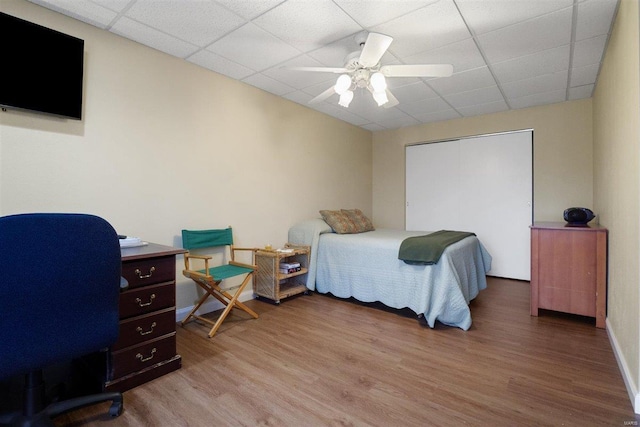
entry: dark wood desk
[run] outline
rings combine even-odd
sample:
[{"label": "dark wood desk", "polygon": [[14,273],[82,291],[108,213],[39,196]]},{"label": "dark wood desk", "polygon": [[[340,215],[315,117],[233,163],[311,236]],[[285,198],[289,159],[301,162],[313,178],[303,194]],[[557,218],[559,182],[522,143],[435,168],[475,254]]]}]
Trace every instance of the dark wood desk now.
[{"label": "dark wood desk", "polygon": [[120,332],[118,340],[103,357],[99,371],[105,372],[101,379],[101,389],[111,391],[124,391],[180,368],[181,364],[181,356],[176,353],[176,310],[175,306],[176,264],[176,254],[186,253],[184,249],[150,243],[144,246],[122,249],[122,275],[128,282],[128,288],[122,291],[120,297]]}]

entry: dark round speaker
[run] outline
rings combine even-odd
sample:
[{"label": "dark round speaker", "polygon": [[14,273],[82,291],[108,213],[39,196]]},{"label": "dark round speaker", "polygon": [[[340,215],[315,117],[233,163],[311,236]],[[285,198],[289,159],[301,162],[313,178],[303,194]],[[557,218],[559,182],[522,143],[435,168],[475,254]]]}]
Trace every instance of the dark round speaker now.
[{"label": "dark round speaker", "polygon": [[590,209],[581,207],[573,207],[565,210],[563,215],[566,222],[572,225],[586,225],[590,221],[595,218],[594,214]]}]

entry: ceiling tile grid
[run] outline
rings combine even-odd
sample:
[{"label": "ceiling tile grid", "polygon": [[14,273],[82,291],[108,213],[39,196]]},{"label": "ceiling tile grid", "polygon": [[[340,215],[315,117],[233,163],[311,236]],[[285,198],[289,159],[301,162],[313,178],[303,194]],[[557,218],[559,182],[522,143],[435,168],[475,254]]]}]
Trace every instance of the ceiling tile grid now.
[{"label": "ceiling tile grid", "polygon": [[[376,131],[591,97],[594,90],[619,0],[28,0],[34,3],[205,68],[369,130]],[[363,32],[378,32],[392,37],[393,41],[380,61],[380,65],[401,64],[452,64],[455,72],[449,77],[434,78],[400,77],[387,79],[388,88],[400,103],[390,108],[378,107],[367,89],[356,89],[354,99],[347,109],[339,106],[337,93],[318,103],[308,104],[312,99],[334,85],[339,74],[295,71],[290,67],[345,67],[347,54],[359,51]]]}]

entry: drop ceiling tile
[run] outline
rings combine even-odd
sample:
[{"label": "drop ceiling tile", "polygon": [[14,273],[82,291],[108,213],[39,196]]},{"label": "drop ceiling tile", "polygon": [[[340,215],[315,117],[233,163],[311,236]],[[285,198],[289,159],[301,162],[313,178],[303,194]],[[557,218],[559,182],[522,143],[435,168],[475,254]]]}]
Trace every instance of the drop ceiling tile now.
[{"label": "drop ceiling tile", "polygon": [[353,113],[347,108],[335,105],[327,104],[321,104],[317,106],[317,110],[336,118],[358,126],[363,125],[369,123],[369,120],[361,117]]},{"label": "drop ceiling tile", "polygon": [[371,27],[388,21],[436,2],[437,0],[404,0],[400,1],[380,0],[333,0],[357,22],[364,27]]},{"label": "drop ceiling tile", "polygon": [[284,41],[304,52],[315,50],[327,44],[362,30],[360,26],[334,3],[329,0],[316,0],[312,1],[288,1],[265,13],[252,22]]},{"label": "drop ceiling tile", "polygon": [[572,5],[573,0],[525,0],[457,0],[456,2],[467,23],[476,35],[492,31],[546,14]]},{"label": "drop ceiling tile", "polygon": [[255,71],[206,50],[201,50],[187,58],[188,61],[208,69],[235,79],[240,80],[255,73]]},{"label": "drop ceiling tile", "polygon": [[565,101],[566,95],[566,90],[552,91],[554,92],[541,93],[518,98],[509,99],[508,102],[512,108],[518,109],[542,105],[547,104],[551,104]]},{"label": "drop ceiling tile", "polygon": [[219,5],[210,1],[185,1],[171,0],[167,1],[137,0],[126,13],[127,17],[200,47],[204,47],[245,22],[242,18]]},{"label": "drop ceiling tile", "polygon": [[113,19],[117,16],[116,12],[100,5],[89,2],[82,2],[71,0],[59,1],[37,0],[29,0],[33,3],[56,11],[82,21],[91,25],[104,29],[106,29]]},{"label": "drop ceiling tile", "polygon": [[607,39],[606,34],[577,42],[574,45],[574,49],[572,67],[581,67],[598,63],[601,61]]},{"label": "drop ceiling tile", "polygon": [[486,65],[473,39],[469,38],[458,42],[453,43],[443,47],[420,53],[404,58],[405,63],[410,64],[452,64],[456,73],[475,68],[478,68]]},{"label": "drop ceiling tile", "polygon": [[582,86],[596,83],[597,76],[600,68],[600,64],[594,64],[583,67],[575,68],[571,69],[571,75],[570,86],[573,87]]},{"label": "drop ceiling tile", "polygon": [[421,81],[409,85],[398,87],[393,90],[389,89],[398,100],[402,103],[410,103],[425,99],[432,98],[437,98],[438,96],[434,91],[423,82]]},{"label": "drop ceiling tile", "polygon": [[492,86],[488,87],[444,96],[445,100],[453,107],[458,110],[465,107],[469,107],[475,105],[486,104],[497,101],[501,101],[504,102],[502,94],[497,86]]},{"label": "drop ceiling tile", "polygon": [[509,108],[504,100],[500,100],[498,101],[492,102],[484,104],[473,105],[456,109],[464,116],[468,117],[485,114],[490,114],[508,110]]},{"label": "drop ceiling tile", "polygon": [[572,10],[569,8],[523,22],[478,36],[480,47],[489,62],[495,63],[568,44],[570,43],[571,36]]},{"label": "drop ceiling tile", "polygon": [[123,11],[131,2],[130,0],[88,0],[91,2],[102,6],[106,8],[114,11],[119,13]]},{"label": "drop ceiling tile", "polygon": [[576,30],[575,38],[577,41],[609,33],[612,23],[613,16],[616,10],[618,0],[589,0],[578,4],[578,8]]},{"label": "drop ceiling tile", "polygon": [[334,67],[343,67],[346,63],[345,58],[352,52],[358,51],[361,49],[355,39],[354,35],[350,35],[348,36],[308,53],[308,55],[316,60],[325,66]]},{"label": "drop ceiling tile", "polygon": [[349,107],[349,110],[354,113],[373,122],[379,123],[379,121],[386,118],[390,119],[402,117],[406,115],[403,111],[399,110],[398,106],[390,108],[379,107],[368,91],[358,90],[355,94],[352,102]]},{"label": "drop ceiling tile", "polygon": [[337,75],[332,73],[316,72],[308,72],[292,70],[288,67],[315,67],[323,65],[306,55],[302,55],[297,57],[271,68],[263,72],[264,75],[288,85],[297,89],[301,89],[321,83],[328,82],[327,87],[335,82]]},{"label": "drop ceiling tile", "polygon": [[430,98],[411,103],[402,103],[395,107],[414,117],[422,115],[451,109],[450,105],[440,98]]},{"label": "drop ceiling tile", "polygon": [[519,98],[530,94],[545,93],[565,89],[567,84],[568,70],[558,72],[535,77],[530,79],[520,80],[504,84],[502,87],[505,95],[508,99]]},{"label": "drop ceiling tile", "polygon": [[121,17],[112,27],[110,31],[114,33],[177,57],[184,58],[198,50],[198,47],[186,42],[149,27],[126,17]]},{"label": "drop ceiling tile", "polygon": [[459,113],[452,109],[447,109],[449,110],[445,110],[432,113],[420,114],[412,116],[422,123],[430,123],[440,121],[450,120],[462,117]]},{"label": "drop ceiling tile", "polygon": [[374,123],[370,123],[368,124],[362,125],[361,127],[367,130],[374,132],[375,132],[387,129],[378,124]]},{"label": "drop ceiling tile", "polygon": [[248,20],[253,19],[278,5],[286,0],[215,0],[220,4],[221,4],[236,14]]},{"label": "drop ceiling tile", "polygon": [[429,80],[428,83],[435,91],[441,95],[446,95],[468,91],[497,85],[491,73],[487,67],[482,67],[476,69],[465,71],[460,73],[456,73],[449,77],[445,77]]},{"label": "drop ceiling tile", "polygon": [[269,33],[251,23],[247,24],[231,32],[208,47],[207,50],[229,59],[246,67],[259,71],[285,61],[301,54],[301,52],[273,36]]},{"label": "drop ceiling tile", "polygon": [[594,89],[594,85],[586,85],[584,86],[574,87],[569,89],[569,100],[573,100],[587,98],[591,97]]},{"label": "drop ceiling tile", "polygon": [[395,129],[403,127],[414,126],[420,124],[421,122],[414,118],[408,115],[402,115],[404,116],[388,119],[383,119],[378,121],[378,123],[387,129]]},{"label": "drop ceiling tile", "polygon": [[296,90],[298,91],[291,92],[287,94],[283,95],[284,98],[308,107],[308,103],[312,98],[313,100],[313,96],[300,90]]},{"label": "drop ceiling tile", "polygon": [[255,74],[246,78],[242,79],[242,81],[251,85],[259,88],[276,95],[281,96],[294,91],[295,89],[290,86],[268,77],[262,74]]},{"label": "drop ceiling tile", "polygon": [[564,70],[569,69],[570,49],[570,44],[538,52],[499,63],[493,64],[492,68],[495,76],[501,84],[515,81]]},{"label": "drop ceiling tile", "polygon": [[394,40],[389,49],[395,56],[401,58],[441,47],[461,40],[468,39],[471,35],[458,12],[452,0],[440,0],[439,2],[429,5],[410,14],[402,16],[386,23],[373,27],[372,31],[379,32],[393,36]]}]

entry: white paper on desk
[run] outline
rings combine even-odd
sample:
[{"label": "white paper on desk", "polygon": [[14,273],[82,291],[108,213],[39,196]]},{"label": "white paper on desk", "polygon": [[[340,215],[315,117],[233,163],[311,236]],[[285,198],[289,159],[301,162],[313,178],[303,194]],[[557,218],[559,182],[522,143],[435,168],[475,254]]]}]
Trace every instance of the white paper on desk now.
[{"label": "white paper on desk", "polygon": [[127,237],[123,239],[119,239],[120,245],[121,248],[134,247],[146,245],[147,243],[136,237]]}]

